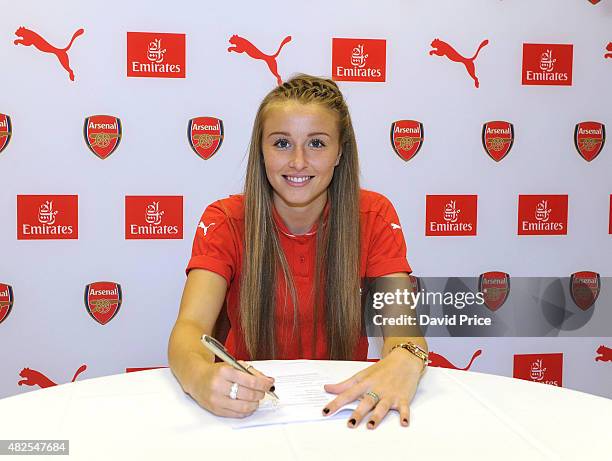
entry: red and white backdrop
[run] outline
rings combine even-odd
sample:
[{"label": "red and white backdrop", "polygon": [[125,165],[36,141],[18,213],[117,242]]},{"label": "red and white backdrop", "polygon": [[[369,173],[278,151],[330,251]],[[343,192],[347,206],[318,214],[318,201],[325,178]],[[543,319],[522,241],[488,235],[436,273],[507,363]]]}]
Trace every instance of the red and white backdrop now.
[{"label": "red and white backdrop", "polygon": [[[408,246],[408,259],[418,277],[475,276],[494,270],[517,276],[565,277],[586,270],[585,278],[601,275],[601,294],[611,289],[602,281],[612,275],[612,152],[604,131],[612,122],[612,4],[607,0],[490,1],[359,1],[291,3],[269,0],[222,6],[192,1],[174,3],[137,1],[97,4],[78,2],[4,2],[0,19],[0,52],[2,56],[0,115],[0,397],[68,381],[166,365],[167,340],[178,310],[192,240],[205,205],[242,188],[253,115],[262,97],[276,84],[298,72],[334,77],[349,101],[359,145],[363,186],[387,195],[397,208]],[[558,338],[430,338],[430,348],[437,353],[435,364],[540,381],[612,397],[612,337]],[[371,340],[370,357],[378,356],[380,340]]]}]

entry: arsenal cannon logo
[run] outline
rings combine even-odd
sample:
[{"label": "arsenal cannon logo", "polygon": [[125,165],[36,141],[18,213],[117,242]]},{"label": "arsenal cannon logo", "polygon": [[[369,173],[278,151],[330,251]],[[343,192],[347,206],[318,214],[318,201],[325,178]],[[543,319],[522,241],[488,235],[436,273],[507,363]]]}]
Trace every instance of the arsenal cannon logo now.
[{"label": "arsenal cannon logo", "polygon": [[391,129],[390,136],[392,146],[397,155],[405,161],[411,160],[419,151],[422,146],[424,138],[423,123],[413,120],[399,120],[391,124]]},{"label": "arsenal cannon logo", "polygon": [[191,147],[198,156],[205,160],[210,159],[219,149],[223,141],[224,134],[223,123],[220,119],[213,117],[198,117],[189,120],[188,127],[188,139]]},{"label": "arsenal cannon logo", "polygon": [[95,115],[85,118],[84,129],[84,137],[88,147],[96,156],[102,159],[108,158],[116,149],[120,142],[122,134],[121,122],[119,118],[107,115]]},{"label": "arsenal cannon logo", "polygon": [[603,148],[605,141],[605,127],[602,123],[591,121],[585,121],[577,124],[575,128],[574,141],[578,153],[588,162],[590,162],[597,157]]},{"label": "arsenal cannon logo", "polygon": [[6,284],[0,283],[0,323],[2,323],[8,316],[11,311],[13,304],[14,300],[13,295],[13,291],[11,286]]},{"label": "arsenal cannon logo", "polygon": [[599,295],[601,285],[600,276],[598,273],[590,271],[580,271],[571,275],[570,280],[570,293],[574,302],[580,309],[585,310],[589,309],[596,301]]},{"label": "arsenal cannon logo", "polygon": [[115,317],[118,312],[122,302],[122,294],[121,287],[118,283],[112,282],[95,282],[85,286],[85,305],[88,313],[93,319],[102,325],[106,324]]},{"label": "arsenal cannon logo", "polygon": [[482,135],[482,140],[483,146],[486,152],[494,161],[499,162],[509,153],[514,141],[514,129],[511,123],[504,121],[491,121],[483,124]]},{"label": "arsenal cannon logo", "polygon": [[479,280],[479,292],[483,294],[484,299],[484,303],[491,311],[495,311],[502,307],[507,299],[510,289],[510,277],[507,273],[496,271],[490,271],[480,275]]}]

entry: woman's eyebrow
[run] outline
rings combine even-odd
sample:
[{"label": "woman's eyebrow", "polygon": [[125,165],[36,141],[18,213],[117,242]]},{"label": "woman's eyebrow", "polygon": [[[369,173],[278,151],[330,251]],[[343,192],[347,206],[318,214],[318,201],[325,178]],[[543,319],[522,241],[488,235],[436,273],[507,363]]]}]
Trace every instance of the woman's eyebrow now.
[{"label": "woman's eyebrow", "polygon": [[[322,132],[316,132],[310,133],[306,136],[310,137],[313,136],[318,136],[322,135],[330,137],[330,135],[326,132],[320,131]],[[268,137],[279,135],[290,137],[291,136],[290,133],[282,132],[273,132],[268,135]]]}]

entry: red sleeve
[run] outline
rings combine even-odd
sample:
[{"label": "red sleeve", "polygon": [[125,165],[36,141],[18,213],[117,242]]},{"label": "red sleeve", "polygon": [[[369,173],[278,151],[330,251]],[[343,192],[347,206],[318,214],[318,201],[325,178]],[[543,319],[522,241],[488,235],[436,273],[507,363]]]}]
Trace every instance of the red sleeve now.
[{"label": "red sleeve", "polygon": [[379,195],[380,200],[376,207],[376,215],[372,223],[372,228],[370,233],[371,239],[369,253],[367,258],[366,277],[377,277],[399,272],[412,272],[406,258],[406,246],[403,233],[398,216],[392,204],[386,197]]},{"label": "red sleeve", "polygon": [[191,258],[186,269],[186,273],[195,268],[209,270],[218,274],[225,278],[229,286],[235,275],[236,261],[236,247],[230,219],[224,211],[221,204],[217,201],[207,207],[198,224],[193,242]]}]

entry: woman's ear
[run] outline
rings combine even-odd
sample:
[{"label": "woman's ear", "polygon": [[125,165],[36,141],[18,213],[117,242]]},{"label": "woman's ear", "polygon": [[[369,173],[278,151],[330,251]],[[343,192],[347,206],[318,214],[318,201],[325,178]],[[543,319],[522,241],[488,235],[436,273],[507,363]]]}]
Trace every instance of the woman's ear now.
[{"label": "woman's ear", "polygon": [[336,162],[335,162],[334,166],[338,166],[338,165],[340,161],[340,159],[342,155],[342,148],[341,148],[337,156]]}]

